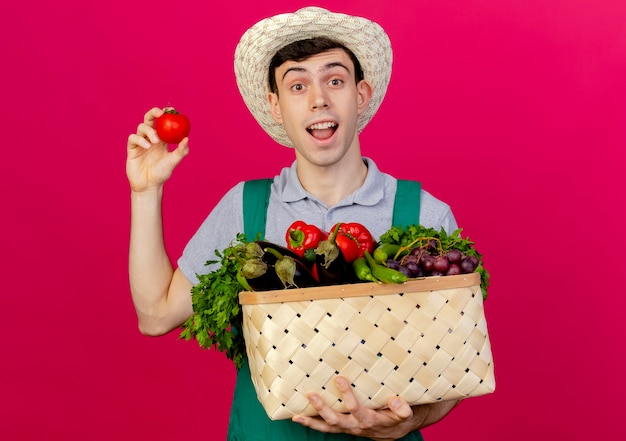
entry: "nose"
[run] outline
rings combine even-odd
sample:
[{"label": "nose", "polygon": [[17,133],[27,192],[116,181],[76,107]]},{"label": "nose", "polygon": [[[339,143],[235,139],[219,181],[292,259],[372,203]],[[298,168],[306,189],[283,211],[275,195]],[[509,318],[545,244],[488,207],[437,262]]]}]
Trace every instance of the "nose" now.
[{"label": "nose", "polygon": [[329,102],[327,94],[322,86],[311,87],[311,93],[310,97],[311,101],[311,106],[312,110],[317,110],[323,108],[329,108]]}]

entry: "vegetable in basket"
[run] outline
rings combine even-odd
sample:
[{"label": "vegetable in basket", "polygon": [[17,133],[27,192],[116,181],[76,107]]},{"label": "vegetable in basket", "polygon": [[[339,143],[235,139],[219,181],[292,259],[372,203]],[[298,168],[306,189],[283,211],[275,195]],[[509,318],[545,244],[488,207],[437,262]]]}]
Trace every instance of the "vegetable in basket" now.
[{"label": "vegetable in basket", "polygon": [[259,240],[246,244],[244,249],[248,250],[247,258],[241,261],[241,273],[252,291],[262,291],[296,287],[303,288],[318,285],[318,281],[298,255],[287,248],[267,241]]},{"label": "vegetable in basket", "polygon": [[353,222],[349,223],[337,223],[331,230],[330,234],[336,234],[336,243],[347,263],[351,263],[357,258],[363,256],[365,251],[372,252],[375,244],[372,235],[366,227],[358,223]]},{"label": "vegetable in basket", "polygon": [[304,288],[319,285],[319,282],[303,262],[296,258],[287,254],[277,246],[267,246],[265,249],[266,254],[270,255],[276,258],[273,267],[276,274],[280,280],[284,288]]},{"label": "vegetable in basket", "polygon": [[[457,275],[477,271],[481,277],[481,287],[484,299],[487,299],[487,291],[489,284],[489,272],[484,268],[482,255],[477,251],[474,242],[467,238],[461,237],[462,229],[458,229],[448,235],[442,227],[440,231],[415,224],[404,227],[393,227],[381,236],[374,252],[374,256],[376,261],[404,273],[410,278],[434,276]],[[377,253],[378,248],[382,251]]]},{"label": "vegetable in basket", "polygon": [[[300,286],[316,286],[305,263],[293,250],[265,241],[246,242],[245,235],[240,234],[231,246],[222,251],[214,251],[219,260],[210,261],[206,264],[221,263],[219,268],[207,274],[198,276],[199,282],[192,289],[192,302],[194,313],[182,326],[180,336],[186,340],[195,339],[201,347],[206,349],[214,347],[223,352],[240,368],[245,355],[245,343],[241,329],[243,318],[238,300],[240,291],[279,289]],[[316,262],[312,269],[317,267],[320,271],[319,285],[326,285],[358,282],[401,283],[408,279],[443,274],[435,269],[436,257],[445,257],[448,262],[447,273],[452,274],[459,270],[461,274],[475,271],[480,274],[483,298],[487,297],[489,274],[484,267],[482,257],[469,238],[462,238],[459,229],[450,234],[418,225],[411,225],[407,227],[394,227],[382,234],[372,253],[365,248],[362,255],[347,263],[341,249],[335,240],[342,230],[340,226],[331,230],[331,235],[316,246]],[[276,263],[288,267],[288,276],[294,270],[293,281],[288,277],[282,282],[276,272]],[[417,270],[411,262],[418,265]]]},{"label": "vegetable in basket", "polygon": [[372,276],[377,280],[383,283],[403,283],[408,280],[408,276],[402,272],[390,267],[377,263],[366,249],[364,256],[366,261],[370,267]]},{"label": "vegetable in basket", "polygon": [[286,230],[286,238],[287,248],[294,252],[308,263],[313,263],[315,260],[315,249],[321,241],[326,239],[328,235],[313,224],[308,224],[301,220],[297,220]]},{"label": "vegetable in basket", "polygon": [[237,368],[241,367],[245,354],[245,344],[243,333],[234,329],[241,329],[243,318],[238,299],[239,293],[245,289],[240,282],[241,278],[240,271],[243,256],[250,259],[245,250],[245,235],[240,234],[231,245],[222,251],[215,250],[216,259],[207,261],[207,265],[216,263],[220,263],[219,267],[215,270],[203,275],[198,275],[198,283],[193,286],[191,293],[194,314],[187,319],[181,326],[180,338],[187,340],[195,339],[202,349],[216,348],[232,360]]},{"label": "vegetable in basket", "polygon": [[339,229],[335,229],[328,238],[320,242],[315,250],[316,256],[315,266],[321,285],[329,285],[340,284],[349,282],[347,276],[349,273],[349,268],[345,258],[342,253],[336,241],[336,239]]},{"label": "vegetable in basket", "polygon": [[352,265],[356,278],[362,281],[369,282],[379,282],[379,280],[373,275],[372,270],[367,261],[365,257],[359,257],[353,261]]},{"label": "vegetable in basket", "polygon": [[316,267],[319,278],[321,284],[328,285],[350,283],[356,281],[355,272],[352,265],[354,261],[363,256],[365,251],[372,251],[374,247],[374,241],[372,235],[366,227],[358,223],[345,223],[339,222],[333,226],[327,239],[320,242],[315,250],[316,256]]}]

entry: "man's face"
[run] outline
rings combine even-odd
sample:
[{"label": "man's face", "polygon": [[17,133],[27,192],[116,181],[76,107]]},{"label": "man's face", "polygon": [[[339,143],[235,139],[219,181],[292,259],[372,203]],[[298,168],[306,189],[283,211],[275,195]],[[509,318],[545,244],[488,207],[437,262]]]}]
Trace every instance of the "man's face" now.
[{"label": "man's face", "polygon": [[298,156],[314,164],[321,166],[334,164],[341,159],[350,148],[358,149],[357,124],[358,117],[366,108],[372,93],[371,85],[366,81],[355,84],[354,66],[348,54],[340,49],[334,49],[300,61],[287,61],[277,68],[275,72],[278,94],[270,93],[269,98],[274,119],[283,125],[294,145]]}]

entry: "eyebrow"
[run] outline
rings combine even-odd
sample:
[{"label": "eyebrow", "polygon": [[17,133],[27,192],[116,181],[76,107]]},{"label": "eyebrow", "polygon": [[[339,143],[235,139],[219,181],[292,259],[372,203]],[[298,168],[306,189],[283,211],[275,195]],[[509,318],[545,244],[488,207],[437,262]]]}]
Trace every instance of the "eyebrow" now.
[{"label": "eyebrow", "polygon": [[[350,71],[348,67],[344,64],[340,62],[332,62],[323,66],[320,70],[325,71],[326,71],[330,70],[336,67],[340,67],[344,69],[349,73],[350,73]],[[305,72],[308,70],[306,69],[298,66],[294,66],[286,70],[282,77],[283,81],[289,72]]]}]

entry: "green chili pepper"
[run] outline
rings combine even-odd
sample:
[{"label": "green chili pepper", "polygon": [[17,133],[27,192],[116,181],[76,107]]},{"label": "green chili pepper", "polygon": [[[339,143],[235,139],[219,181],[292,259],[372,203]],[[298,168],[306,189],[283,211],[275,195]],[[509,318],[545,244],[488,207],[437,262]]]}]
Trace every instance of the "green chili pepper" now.
[{"label": "green chili pepper", "polygon": [[377,263],[381,264],[385,264],[389,258],[395,258],[396,254],[400,251],[400,245],[388,243],[382,243],[375,248],[372,254],[372,256]]},{"label": "green chili pepper", "polygon": [[372,274],[375,278],[384,283],[403,283],[407,281],[407,276],[399,271],[396,270],[377,263],[368,251],[365,251],[364,256],[371,269]]},{"label": "green chili pepper", "polygon": [[376,282],[380,281],[374,277],[372,273],[371,269],[366,260],[365,257],[359,257],[353,261],[352,265],[355,272],[356,277],[360,280],[365,281]]}]

